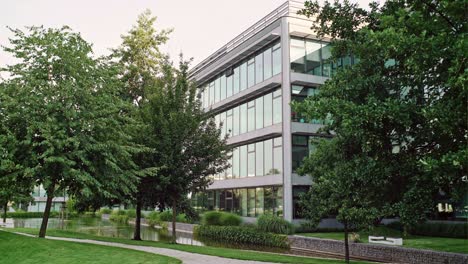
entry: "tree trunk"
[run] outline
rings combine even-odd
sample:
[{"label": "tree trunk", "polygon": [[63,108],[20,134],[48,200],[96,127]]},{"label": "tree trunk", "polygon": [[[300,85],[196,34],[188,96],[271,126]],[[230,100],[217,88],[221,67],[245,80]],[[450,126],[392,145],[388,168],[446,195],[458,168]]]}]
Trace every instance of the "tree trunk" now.
[{"label": "tree trunk", "polygon": [[50,188],[47,191],[47,198],[45,210],[44,212],[42,221],[39,233],[39,238],[45,238],[47,226],[51,208],[52,202],[54,195],[55,188],[55,184],[52,184]]},{"label": "tree trunk", "polygon": [[6,223],[7,211],[8,206],[8,202],[7,201],[4,205],[3,209],[4,209],[3,219],[3,223]]},{"label": "tree trunk", "polygon": [[176,208],[177,202],[176,204],[176,199],[173,199],[172,208],[172,239],[172,243],[176,243],[176,221],[177,213]]},{"label": "tree trunk", "polygon": [[344,223],[344,227],[345,245],[345,263],[350,263],[349,248],[348,230],[348,223],[345,219]]},{"label": "tree trunk", "polygon": [[140,192],[137,193],[136,207],[136,211],[135,228],[133,240],[141,240],[141,231],[140,233],[141,227],[141,210],[142,204]]}]

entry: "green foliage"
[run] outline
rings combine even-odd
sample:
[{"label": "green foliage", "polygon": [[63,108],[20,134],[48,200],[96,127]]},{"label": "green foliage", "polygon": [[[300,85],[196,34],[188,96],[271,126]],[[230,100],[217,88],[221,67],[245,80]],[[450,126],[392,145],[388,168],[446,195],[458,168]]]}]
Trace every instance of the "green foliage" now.
[{"label": "green foliage", "polygon": [[294,105],[296,111],[310,119],[331,119],[319,133],[335,137],[327,142],[319,142],[316,152],[306,159],[301,173],[312,175],[314,182],[311,191],[303,197],[302,202],[306,212],[305,216],[315,222],[327,214],[337,214],[338,219],[356,227],[371,225],[386,216],[398,216],[406,227],[417,226],[435,209],[436,196],[456,200],[466,192],[466,183],[462,181],[468,162],[466,143],[468,132],[468,103],[466,47],[466,20],[463,1],[442,0],[435,2],[413,1],[387,1],[381,6],[373,3],[366,9],[348,1],[325,2],[322,7],[315,1],[307,1],[300,13],[315,19],[314,28],[320,36],[332,36],[332,61],[339,64],[340,58],[351,55],[355,57],[356,65],[339,67],[332,78],[320,87],[320,93]]},{"label": "green foliage", "polygon": [[[159,214],[159,220],[165,222],[172,222],[172,216],[173,218],[172,210],[166,210],[160,213]],[[189,222],[185,214],[181,213],[183,214],[177,214],[176,218],[176,222],[184,223],[188,223]]]},{"label": "green foliage", "polygon": [[[126,215],[130,218],[135,218],[136,216],[136,210],[134,209],[128,209],[130,210],[125,210]],[[144,215],[141,216],[144,217]]]},{"label": "green foliage", "polygon": [[216,226],[239,226],[242,222],[242,220],[240,216],[230,213],[218,211],[208,211],[210,212],[205,212],[202,217],[202,223],[203,225]]},{"label": "green foliage", "polygon": [[[19,211],[15,212],[8,212],[7,214],[7,218],[42,218],[44,213],[42,212],[30,212]],[[50,211],[50,217],[57,217],[59,216],[59,212],[52,211],[51,213]]]},{"label": "green foliage", "polygon": [[113,210],[109,218],[109,220],[119,223],[123,224],[127,224],[129,220],[129,216],[127,214],[125,210]]},{"label": "green foliage", "polygon": [[262,231],[266,232],[270,232],[272,233],[289,235],[294,233],[294,228],[292,224],[284,219],[283,218],[271,215],[264,214],[257,218],[257,228]]},{"label": "green foliage", "polygon": [[101,215],[104,214],[110,214],[112,213],[112,209],[108,208],[101,208],[99,211],[99,212]]},{"label": "green foliage", "polygon": [[194,235],[199,238],[205,238],[216,241],[220,242],[224,242],[236,244],[248,244],[255,245],[272,247],[289,248],[287,236],[263,232],[253,228],[238,226],[216,226],[202,225],[200,226],[196,226],[194,230]]},{"label": "green foliage", "polygon": [[152,227],[161,225],[162,221],[160,219],[160,213],[156,211],[152,211],[154,212],[149,213],[147,217],[144,219],[146,219],[146,223]]},{"label": "green foliage", "polygon": [[[435,222],[427,222],[413,226],[408,230],[410,234],[414,235],[429,236],[440,237],[457,238],[461,238],[468,239],[468,223]],[[396,230],[403,231],[403,225],[399,222],[394,222],[387,225],[387,227],[391,228]]]},{"label": "green foliage", "polygon": [[[94,59],[91,44],[87,43],[79,34],[66,27],[58,29],[48,29],[41,27],[29,27],[26,32],[16,29],[12,30],[13,36],[10,40],[11,46],[4,49],[17,59],[17,63],[6,68],[11,77],[6,82],[8,97],[12,100],[5,112],[13,118],[21,113],[26,133],[22,134],[20,138],[26,150],[21,154],[26,158],[22,165],[31,177],[34,184],[42,184],[47,193],[48,203],[59,192],[67,191],[69,195],[87,197],[99,194],[110,199],[127,195],[134,191],[136,186],[135,165],[130,157],[140,150],[131,141],[126,131],[133,121],[129,105],[120,98],[122,86],[118,78],[118,71],[114,64],[104,59]],[[40,237],[45,235],[47,220],[45,216]]]}]

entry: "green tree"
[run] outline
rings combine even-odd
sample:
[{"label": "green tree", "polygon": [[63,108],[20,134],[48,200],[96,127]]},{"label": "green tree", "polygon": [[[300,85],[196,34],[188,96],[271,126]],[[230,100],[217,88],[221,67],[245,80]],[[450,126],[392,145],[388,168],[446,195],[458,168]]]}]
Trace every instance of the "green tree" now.
[{"label": "green tree", "polygon": [[178,205],[178,201],[185,199],[190,192],[196,192],[204,190],[211,182],[209,176],[223,171],[228,168],[229,148],[226,144],[226,138],[221,138],[221,129],[217,127],[213,119],[208,116],[204,112],[199,99],[199,93],[195,85],[188,77],[188,63],[181,57],[178,69],[174,69],[167,61],[162,68],[162,78],[158,80],[154,88],[149,91],[148,103],[144,107],[144,122],[150,125],[154,152],[153,159],[160,169],[157,178],[160,191],[164,192],[161,203],[171,207],[173,215],[172,224],[173,241],[176,237],[176,230],[175,225]]},{"label": "green tree", "polygon": [[[303,201],[307,211],[313,215],[314,205],[326,207],[318,211],[338,210],[338,218],[344,221],[358,215],[353,224],[368,223],[367,214],[379,218],[386,216],[399,216],[407,228],[423,220],[435,207],[435,197],[444,194],[456,200],[466,191],[467,185],[462,180],[468,162],[467,141],[468,99],[466,62],[468,47],[464,37],[466,33],[466,19],[463,1],[391,0],[380,6],[372,2],[367,10],[345,1],[326,2],[322,7],[316,2],[307,1],[300,13],[315,19],[312,27],[319,35],[332,37],[332,61],[338,64],[340,58],[351,55],[355,58],[355,65],[341,68],[321,88],[321,93],[296,106],[297,110],[311,119],[332,119],[321,132],[335,135],[331,142],[319,144],[318,151],[306,160],[302,173],[314,175],[316,184]],[[326,190],[334,193],[333,184],[344,187],[347,183],[353,191],[348,193],[344,188],[337,188],[349,196],[339,196],[328,205],[324,205],[312,196]],[[330,151],[321,145],[330,144]],[[332,155],[339,160],[329,159]]]},{"label": "green tree", "polygon": [[25,168],[32,171],[35,184],[42,184],[47,193],[47,201],[39,237],[45,236],[52,200],[57,192],[65,191],[71,195],[77,194],[88,195],[98,192],[107,197],[113,197],[118,189],[122,194],[134,191],[136,178],[134,165],[131,158],[135,149],[124,129],[130,122],[128,105],[120,99],[121,89],[115,67],[103,60],[93,58],[91,45],[67,27],[59,29],[46,29],[42,27],[29,27],[26,32],[16,29],[11,32],[15,35],[10,40],[12,46],[4,49],[18,59],[17,63],[6,68],[12,78],[7,83],[16,89],[10,89],[10,95],[24,111],[23,117],[26,122],[26,133],[25,140],[28,144],[29,149]]},{"label": "green tree", "polygon": [[122,36],[122,43],[118,48],[113,51],[112,57],[116,58],[121,68],[121,81],[123,82],[125,89],[123,93],[123,98],[131,102],[134,107],[134,118],[136,122],[129,132],[133,137],[134,142],[141,147],[141,151],[133,157],[134,161],[140,169],[139,174],[139,182],[137,190],[133,195],[133,200],[136,207],[136,215],[134,236],[133,240],[141,240],[140,230],[141,226],[141,211],[143,206],[154,207],[158,205],[162,192],[157,192],[158,188],[157,173],[158,169],[155,162],[151,157],[151,153],[155,151],[151,139],[152,136],[148,125],[142,120],[141,105],[148,101],[147,95],[147,91],[150,87],[154,86],[157,79],[161,74],[161,65],[165,56],[160,50],[160,46],[166,43],[168,36],[172,30],[165,30],[157,31],[155,28],[156,17],[152,16],[151,11],[147,10],[138,17],[137,22],[127,34]]}]

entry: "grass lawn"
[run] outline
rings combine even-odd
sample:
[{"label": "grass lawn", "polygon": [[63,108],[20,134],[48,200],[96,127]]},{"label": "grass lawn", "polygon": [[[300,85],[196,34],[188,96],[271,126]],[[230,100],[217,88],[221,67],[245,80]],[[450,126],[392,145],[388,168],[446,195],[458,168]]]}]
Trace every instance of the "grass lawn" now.
[{"label": "grass lawn", "polygon": [[[162,248],[167,248],[194,253],[216,256],[235,259],[246,260],[262,261],[266,262],[283,263],[318,264],[326,264],[343,263],[343,261],[303,257],[282,255],[271,253],[264,253],[235,249],[204,246],[197,246],[178,244],[173,244],[155,241],[135,241],[127,239],[97,236],[81,233],[54,229],[50,229],[46,232],[48,236],[64,237],[86,239],[90,239],[102,241],[114,242],[133,245],[139,245],[152,246]],[[37,235],[38,231],[37,229],[22,228],[17,228],[13,229],[6,229],[9,230]],[[363,264],[369,262],[357,261],[353,261],[352,263],[357,264],[361,263]]]},{"label": "grass lawn", "polygon": [[9,264],[13,263],[22,264],[44,263],[57,264],[80,264],[91,263],[95,264],[104,263],[114,263],[137,264],[149,263],[168,264],[177,264],[182,262],[174,258],[148,253],[127,249],[117,248],[97,245],[83,244],[72,242],[50,240],[28,237],[11,233],[0,231],[0,247],[1,251],[0,260],[0,264]]},{"label": "grass lawn", "polygon": [[[460,253],[468,254],[468,239],[454,238],[435,237],[421,236],[416,236],[410,235],[403,239],[403,246],[411,248],[428,249],[440,251]],[[299,235],[320,238],[323,238],[339,240],[344,240],[344,232],[331,232],[329,233],[301,233],[296,235]],[[377,234],[392,237],[403,237],[401,232],[387,228],[383,227],[377,229]],[[367,230],[362,232],[357,232],[360,236],[362,242],[368,243],[368,239],[369,233]]]}]

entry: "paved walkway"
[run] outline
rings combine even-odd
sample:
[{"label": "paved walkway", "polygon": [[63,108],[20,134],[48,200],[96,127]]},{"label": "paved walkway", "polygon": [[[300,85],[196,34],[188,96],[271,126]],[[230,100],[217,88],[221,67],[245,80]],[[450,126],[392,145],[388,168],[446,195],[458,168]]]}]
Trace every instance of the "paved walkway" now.
[{"label": "paved walkway", "polygon": [[[219,257],[200,254],[186,252],[177,250],[170,249],[145,246],[130,245],[119,243],[99,241],[95,240],[81,239],[58,237],[52,237],[46,236],[47,239],[55,240],[68,241],[82,243],[110,246],[131,249],[150,253],[168,256],[176,258],[180,260],[185,264],[201,264],[199,263],[208,264],[274,264],[269,262],[249,261],[232,259]],[[24,235],[34,237],[33,235],[17,232],[13,232],[17,234]]]}]

